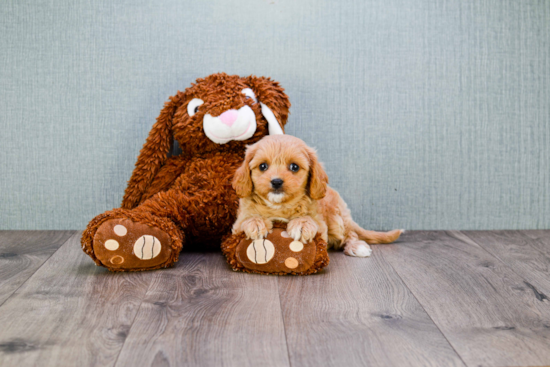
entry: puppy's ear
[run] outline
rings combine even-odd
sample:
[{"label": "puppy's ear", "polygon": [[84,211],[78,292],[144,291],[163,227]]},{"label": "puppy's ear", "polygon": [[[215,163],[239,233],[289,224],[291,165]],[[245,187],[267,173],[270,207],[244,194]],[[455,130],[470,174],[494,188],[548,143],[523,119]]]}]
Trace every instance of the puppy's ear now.
[{"label": "puppy's ear", "polygon": [[289,113],[290,103],[288,96],[284,92],[284,90],[279,83],[268,78],[263,77],[249,76],[244,81],[253,90],[261,105],[262,114],[268,122],[270,135],[279,134],[284,133],[284,126],[287,121]]},{"label": "puppy's ear", "polygon": [[239,197],[243,198],[248,197],[252,195],[253,188],[253,184],[251,176],[250,163],[257,149],[255,144],[247,147],[245,158],[243,163],[237,170],[234,176],[233,180],[232,185],[236,192]]},{"label": "puppy's ear", "polygon": [[325,197],[327,189],[328,181],[328,177],[322,165],[318,160],[317,154],[315,150],[308,147],[306,151],[309,158],[310,164],[308,182],[308,193],[310,197],[314,200],[319,200]]}]

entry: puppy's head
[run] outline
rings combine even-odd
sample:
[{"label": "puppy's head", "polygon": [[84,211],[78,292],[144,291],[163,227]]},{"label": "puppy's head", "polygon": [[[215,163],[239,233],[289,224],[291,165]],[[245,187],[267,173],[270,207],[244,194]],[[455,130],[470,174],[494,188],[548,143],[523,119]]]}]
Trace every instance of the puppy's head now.
[{"label": "puppy's head", "polygon": [[233,186],[239,196],[243,198],[255,194],[273,203],[277,204],[286,202],[298,197],[306,195],[315,200],[322,199],[326,194],[328,178],[322,166],[319,162],[315,150],[309,147],[300,139],[287,135],[265,136],[263,139],[247,148],[245,160],[234,176]]}]

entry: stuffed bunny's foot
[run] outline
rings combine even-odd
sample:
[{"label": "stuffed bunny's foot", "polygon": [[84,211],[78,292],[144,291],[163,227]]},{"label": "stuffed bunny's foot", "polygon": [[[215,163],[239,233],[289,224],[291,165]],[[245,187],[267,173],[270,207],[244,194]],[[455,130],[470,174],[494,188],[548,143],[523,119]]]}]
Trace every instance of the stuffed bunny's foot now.
[{"label": "stuffed bunny's foot", "polygon": [[172,249],[170,236],[159,228],[151,227],[145,224],[134,222],[132,220],[123,218],[117,218],[108,220],[101,224],[94,237],[93,246],[95,255],[108,269],[122,271],[145,270],[168,266],[174,250]]}]

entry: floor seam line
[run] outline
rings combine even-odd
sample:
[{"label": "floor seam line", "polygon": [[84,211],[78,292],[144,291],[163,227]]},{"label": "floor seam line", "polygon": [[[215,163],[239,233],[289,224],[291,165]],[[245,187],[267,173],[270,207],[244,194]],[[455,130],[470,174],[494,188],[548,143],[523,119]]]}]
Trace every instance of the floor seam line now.
[{"label": "floor seam line", "polygon": [[[467,237],[477,245],[484,251],[491,256],[498,260],[503,265],[507,268],[511,270],[511,272],[517,275],[521,280],[530,284],[532,283],[527,281],[530,279],[527,279],[523,276],[515,271],[514,267],[507,263],[497,255],[492,253],[488,250],[480,243],[474,239],[472,238],[462,231],[458,231]],[[527,237],[527,239],[532,240],[531,238],[521,233],[521,230],[512,230],[516,232],[517,232],[523,236]],[[543,255],[544,255],[541,251],[535,248],[532,248]]]},{"label": "floor seam line", "polygon": [[285,321],[282,304],[280,292],[280,276],[277,276],[277,293],[278,295],[281,314],[281,319],[283,324],[283,328],[285,339],[285,346],[286,344],[288,362],[290,367],[292,366],[292,364],[290,356],[290,351],[289,347]]},{"label": "floor seam line", "polygon": [[51,255],[47,257],[41,265],[31,274],[30,274],[28,278],[22,283],[11,293],[9,297],[4,300],[0,305],[0,308],[10,299],[12,298],[14,294],[34,276],[51,258],[55,254],[69,241],[74,237],[74,235],[78,234],[80,232],[75,230],[73,234],[68,237],[66,241],[54,251]]},{"label": "floor seam line", "polygon": [[140,303],[135,315],[129,328],[128,331],[127,335],[123,342],[121,347],[113,364],[113,366],[117,366],[118,361],[121,353],[131,333],[131,329],[132,329],[135,323],[135,321],[140,311],[142,306],[146,299],[152,283],[153,283],[154,277],[153,277],[149,283],[146,291],[143,298]]},{"label": "floor seam line", "polygon": [[467,364],[451,342],[450,341],[445,334],[437,324],[430,314],[423,305],[413,291],[394,267],[392,263],[386,259],[382,253],[382,256],[384,259],[390,266],[395,273],[410,292],[415,299],[419,305],[429,318],[434,325],[438,330],[443,337],[462,362],[464,366],[468,367],[469,365]]}]

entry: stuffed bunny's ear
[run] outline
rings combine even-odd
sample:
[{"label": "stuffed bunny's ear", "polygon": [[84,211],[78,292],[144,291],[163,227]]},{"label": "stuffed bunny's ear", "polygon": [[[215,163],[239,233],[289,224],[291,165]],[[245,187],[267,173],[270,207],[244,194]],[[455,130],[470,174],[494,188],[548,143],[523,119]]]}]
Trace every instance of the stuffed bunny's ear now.
[{"label": "stuffed bunny's ear", "polygon": [[131,209],[139,205],[143,195],[154,178],[164,163],[171,148],[173,139],[172,128],[174,114],[179,106],[182,97],[179,93],[178,95],[171,97],[162,110],[156,122],[153,126],[139,155],[134,170],[126,188],[121,207],[127,209]]},{"label": "stuffed bunny's ear", "polygon": [[271,109],[266,105],[263,103],[259,103],[261,104],[261,108],[262,114],[266,119],[268,123],[269,136],[270,135],[280,135],[284,134],[284,132],[281,127],[280,123],[277,120]]},{"label": "stuffed bunny's ear", "polygon": [[268,124],[269,135],[275,135],[284,134],[284,127],[287,121],[289,113],[290,103],[288,96],[284,92],[284,90],[279,83],[268,78],[264,77],[248,76],[250,77],[244,78],[244,83],[252,89],[260,104],[261,108],[261,112]]}]

